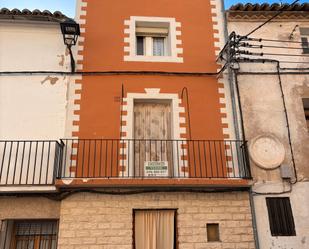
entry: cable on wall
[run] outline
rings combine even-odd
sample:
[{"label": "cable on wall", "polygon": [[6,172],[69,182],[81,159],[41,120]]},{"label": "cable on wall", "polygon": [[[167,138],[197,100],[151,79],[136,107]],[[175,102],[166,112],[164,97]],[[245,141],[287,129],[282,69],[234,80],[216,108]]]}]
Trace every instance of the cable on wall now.
[{"label": "cable on wall", "polygon": [[187,106],[188,118],[188,123],[189,135],[189,139],[192,140],[191,125],[190,117],[190,113],[189,100],[188,91],[187,87],[184,87],[182,90],[181,95],[181,99],[184,100],[184,93],[186,93],[186,102]]},{"label": "cable on wall", "polygon": [[92,76],[99,75],[97,76],[112,75],[148,75],[181,76],[218,76],[226,69],[227,65],[226,63],[218,72],[180,72],[158,71],[81,71],[77,72],[59,71],[0,71],[0,75],[39,75],[75,75]]},{"label": "cable on wall", "polygon": [[120,140],[122,136],[122,129],[123,117],[122,113],[123,111],[123,107],[124,91],[124,84],[122,84],[121,87],[121,93],[120,108]]},{"label": "cable on wall", "polygon": [[[290,146],[291,159],[293,167],[295,178],[296,179],[295,182],[290,182],[293,184],[295,184],[298,180],[298,179],[295,160],[291,137],[290,125],[287,111],[285,97],[282,85],[282,82],[280,68],[280,61],[275,60],[271,59],[270,60],[264,59],[258,59],[260,60],[255,60],[255,62],[259,62],[266,63],[264,62],[276,63],[276,73],[275,73],[278,77],[278,81],[281,95],[282,99],[282,103],[283,105],[286,122],[287,126],[288,138],[289,148]],[[250,72],[242,73],[243,74],[249,74],[247,75],[254,74],[255,73]],[[264,71],[260,73],[263,75],[265,75]],[[242,111],[241,108],[240,111]]]}]

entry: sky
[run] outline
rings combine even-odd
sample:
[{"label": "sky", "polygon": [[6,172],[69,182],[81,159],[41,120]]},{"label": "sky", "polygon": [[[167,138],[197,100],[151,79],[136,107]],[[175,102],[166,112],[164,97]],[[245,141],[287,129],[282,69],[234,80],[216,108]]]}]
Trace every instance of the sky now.
[{"label": "sky", "polygon": [[[15,8],[22,9],[26,8],[32,10],[37,9],[42,10],[46,9],[52,12],[58,10],[62,12],[66,15],[70,17],[74,17],[75,13],[75,6],[76,0],[0,0],[0,8],[5,7],[11,9]],[[275,0],[225,0],[225,8],[229,8],[232,5],[238,3],[265,3],[263,2],[272,3],[276,3],[274,2],[281,3],[279,2],[286,3],[291,3],[295,0],[281,0],[283,1]],[[303,3],[309,0],[300,0],[299,3]],[[131,1],[127,0],[125,1]]]}]

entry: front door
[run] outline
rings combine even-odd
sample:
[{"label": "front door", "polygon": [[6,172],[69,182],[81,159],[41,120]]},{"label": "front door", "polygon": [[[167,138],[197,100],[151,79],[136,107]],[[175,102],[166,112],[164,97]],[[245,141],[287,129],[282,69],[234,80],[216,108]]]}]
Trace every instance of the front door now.
[{"label": "front door", "polygon": [[134,176],[139,177],[169,177],[172,173],[172,147],[173,147],[171,139],[171,106],[170,102],[135,102],[134,105],[134,169]]}]

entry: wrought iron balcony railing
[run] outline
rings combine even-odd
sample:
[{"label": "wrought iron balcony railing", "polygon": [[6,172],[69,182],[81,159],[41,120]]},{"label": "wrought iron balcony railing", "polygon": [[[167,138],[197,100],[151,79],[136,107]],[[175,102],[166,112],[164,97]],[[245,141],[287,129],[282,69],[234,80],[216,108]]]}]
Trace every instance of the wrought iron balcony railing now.
[{"label": "wrought iron balcony railing", "polygon": [[0,187],[7,186],[40,186],[55,185],[55,179],[141,179],[145,178],[154,179],[158,178],[193,179],[247,179],[251,177],[248,161],[246,143],[242,141],[230,140],[154,140],[140,140],[129,139],[125,140],[115,139],[66,139],[58,141],[0,141]]},{"label": "wrought iron balcony railing", "polygon": [[60,166],[61,161],[62,147],[63,145],[56,141],[31,141],[0,141],[0,186],[12,186],[16,185],[33,186],[39,186],[54,185],[57,172]]},{"label": "wrought iron balcony railing", "polygon": [[124,140],[116,139],[68,139],[62,140],[63,146],[63,156],[60,170],[58,172],[58,178],[156,178],[204,178],[227,179],[231,178],[246,179],[251,177],[249,168],[246,143],[242,141],[232,140],[159,140],[153,139],[149,140],[129,139]]}]

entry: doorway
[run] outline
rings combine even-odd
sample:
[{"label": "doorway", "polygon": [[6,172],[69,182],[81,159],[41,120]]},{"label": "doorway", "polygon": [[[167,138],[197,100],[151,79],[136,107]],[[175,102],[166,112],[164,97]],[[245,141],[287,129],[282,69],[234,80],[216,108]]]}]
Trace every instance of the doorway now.
[{"label": "doorway", "polygon": [[172,163],[173,143],[172,138],[171,105],[171,101],[153,101],[149,100],[137,101],[134,102],[134,123],[133,127],[134,159],[133,158],[134,166],[134,177],[168,177],[172,175],[173,167]]}]

